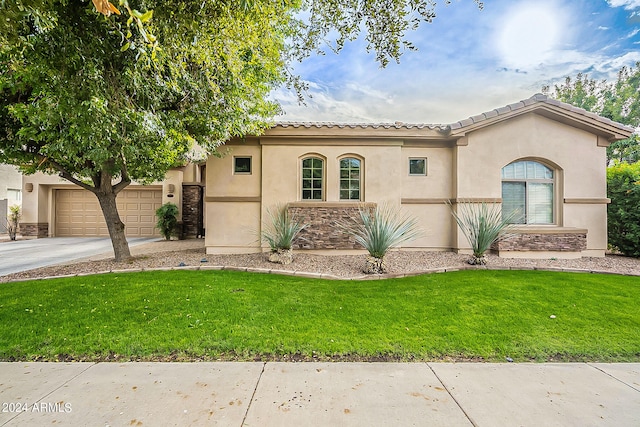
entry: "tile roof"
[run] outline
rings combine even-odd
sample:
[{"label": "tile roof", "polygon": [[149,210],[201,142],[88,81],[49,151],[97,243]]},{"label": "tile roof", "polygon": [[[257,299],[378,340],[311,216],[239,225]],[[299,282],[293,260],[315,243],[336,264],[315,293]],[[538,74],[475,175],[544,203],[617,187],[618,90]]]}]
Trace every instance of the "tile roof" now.
[{"label": "tile roof", "polygon": [[327,122],[298,122],[294,121],[290,122],[277,122],[274,126],[284,128],[349,128],[354,129],[358,128],[365,129],[425,129],[436,130],[442,132],[457,131],[469,126],[477,124],[490,119],[517,112],[538,103],[542,103],[557,107],[582,116],[589,119],[618,129],[624,133],[633,132],[634,129],[580,108],[571,105],[551,98],[546,95],[538,93],[527,99],[501,107],[449,124],[413,124],[400,122],[390,123],[349,123]]},{"label": "tile roof", "polygon": [[538,103],[543,103],[558,107],[596,121],[606,125],[612,126],[626,132],[633,132],[634,129],[598,115],[567,103],[562,102],[543,94],[537,93],[530,98],[482,113],[478,115],[450,124],[451,130],[456,130],[496,117],[517,111]]},{"label": "tile roof", "polygon": [[368,128],[377,129],[381,128],[386,129],[396,128],[394,129],[422,129],[426,128],[431,129],[443,129],[447,127],[446,125],[422,124],[413,124],[401,122],[389,123],[350,123],[328,122],[307,122],[285,121],[275,123],[277,127],[288,128],[288,127],[299,128],[301,127],[308,128],[316,127],[314,128],[349,128],[354,129],[359,128],[366,129]]}]

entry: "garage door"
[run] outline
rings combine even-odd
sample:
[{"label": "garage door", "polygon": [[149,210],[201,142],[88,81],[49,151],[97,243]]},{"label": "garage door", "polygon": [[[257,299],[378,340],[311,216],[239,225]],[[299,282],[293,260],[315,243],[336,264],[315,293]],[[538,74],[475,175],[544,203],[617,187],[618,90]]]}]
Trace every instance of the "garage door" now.
[{"label": "garage door", "polygon": [[[72,190],[63,189],[56,190],[55,215],[55,235],[61,237],[100,236],[108,236],[108,232],[100,206],[96,197],[93,193],[83,190]],[[160,189],[130,189],[121,191],[116,200],[121,220],[126,224],[125,230],[126,236],[137,237],[160,236],[159,232],[155,228],[155,210],[162,205],[162,193]]]}]

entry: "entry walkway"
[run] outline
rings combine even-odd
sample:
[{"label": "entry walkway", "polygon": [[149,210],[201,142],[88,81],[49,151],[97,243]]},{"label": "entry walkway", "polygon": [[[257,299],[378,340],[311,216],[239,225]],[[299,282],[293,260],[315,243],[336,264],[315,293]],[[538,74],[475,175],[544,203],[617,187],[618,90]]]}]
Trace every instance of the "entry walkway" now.
[{"label": "entry walkway", "polygon": [[288,363],[273,362],[153,363],[17,363],[0,363],[0,426],[54,425],[59,426],[200,426],[209,425],[232,426],[613,426],[640,426],[640,364],[582,364],[388,363]]}]

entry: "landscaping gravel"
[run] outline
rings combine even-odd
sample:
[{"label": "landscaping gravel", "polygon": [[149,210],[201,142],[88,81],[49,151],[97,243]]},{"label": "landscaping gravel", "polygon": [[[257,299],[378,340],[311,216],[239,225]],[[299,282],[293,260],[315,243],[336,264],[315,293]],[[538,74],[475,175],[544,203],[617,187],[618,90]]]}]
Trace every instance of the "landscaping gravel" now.
[{"label": "landscaping gravel", "polygon": [[[114,262],[112,254],[106,254],[72,263],[42,268],[0,277],[0,282],[38,278],[128,270],[168,268],[184,268],[217,267],[258,269],[266,271],[322,274],[322,277],[349,279],[376,278],[380,276],[365,276],[362,272],[367,257],[365,253],[354,255],[316,255],[295,250],[293,263],[288,265],[269,263],[267,253],[230,255],[209,255],[205,253],[204,242],[201,238],[183,241],[158,241],[132,248],[133,259],[120,263]],[[507,269],[543,269],[613,273],[640,276],[640,259],[611,255],[601,258],[584,258],[572,260],[558,259],[511,259],[488,255],[487,267],[472,267],[474,268]],[[389,276],[398,276],[428,272],[472,268],[467,264],[468,256],[450,252],[394,251],[385,256]]]}]

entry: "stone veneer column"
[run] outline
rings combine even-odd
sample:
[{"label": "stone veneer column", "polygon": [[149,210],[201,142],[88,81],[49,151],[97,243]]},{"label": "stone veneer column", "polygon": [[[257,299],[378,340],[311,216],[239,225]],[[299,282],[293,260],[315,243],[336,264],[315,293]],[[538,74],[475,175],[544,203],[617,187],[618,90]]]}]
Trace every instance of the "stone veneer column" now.
[{"label": "stone veneer column", "polygon": [[202,184],[183,184],[182,201],[182,218],[184,238],[192,238],[201,237],[203,224],[202,188]]},{"label": "stone veneer column", "polygon": [[293,244],[293,249],[362,249],[352,236],[336,224],[340,222],[359,220],[359,205],[340,203],[316,203],[312,202],[306,203],[291,203],[288,208],[290,216],[299,220],[308,225],[300,234]]},{"label": "stone veneer column", "polygon": [[19,223],[19,235],[26,237],[31,237],[44,238],[48,237],[48,230],[49,226],[48,223]]}]

